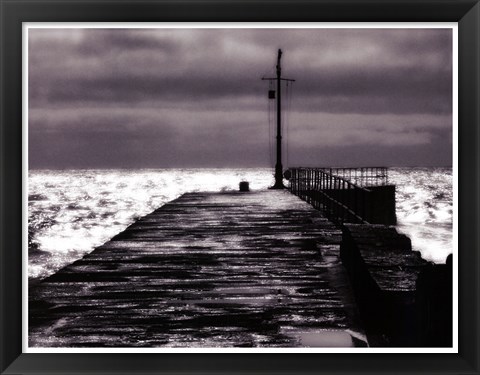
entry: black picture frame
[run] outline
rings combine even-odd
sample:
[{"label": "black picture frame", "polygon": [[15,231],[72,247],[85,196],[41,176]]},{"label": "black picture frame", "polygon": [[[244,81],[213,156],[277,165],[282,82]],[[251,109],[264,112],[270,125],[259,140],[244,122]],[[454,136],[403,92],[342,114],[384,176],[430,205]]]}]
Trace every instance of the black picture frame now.
[{"label": "black picture frame", "polygon": [[[298,1],[182,0],[117,0],[0,0],[1,26],[1,125],[0,130],[1,148],[0,171],[0,269],[1,273],[0,370],[2,374],[104,373],[127,374],[143,373],[268,374],[392,373],[479,374],[479,300],[480,296],[479,261],[479,174],[480,38],[480,0],[423,0],[413,1],[391,0],[302,0]],[[459,354],[213,354],[181,353],[167,354],[22,354],[22,125],[22,22],[156,22],[160,21],[221,22],[333,22],[458,22],[459,43],[458,47],[459,67],[458,71],[459,103],[458,159],[459,259],[458,290],[459,306]]]}]

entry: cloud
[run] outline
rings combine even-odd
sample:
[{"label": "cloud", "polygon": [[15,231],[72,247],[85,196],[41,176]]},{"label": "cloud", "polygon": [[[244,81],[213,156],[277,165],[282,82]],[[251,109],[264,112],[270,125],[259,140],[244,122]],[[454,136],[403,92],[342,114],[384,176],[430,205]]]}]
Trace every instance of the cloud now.
[{"label": "cloud", "polygon": [[[295,146],[299,161],[308,160],[307,151],[310,147],[370,147],[430,149],[443,164],[450,157],[439,134],[451,141],[452,85],[452,32],[444,29],[29,29],[29,116],[31,165],[54,166],[60,163],[77,166],[142,165],[148,160],[149,165],[256,165],[264,163],[268,157],[267,82],[259,80],[265,76],[273,76],[277,47],[284,49],[283,73],[296,80],[295,84],[283,92],[286,106],[291,93],[290,142]],[[417,156],[419,165],[423,159],[432,162],[431,156],[409,151]],[[105,156],[105,144],[113,151]],[[80,156],[81,150],[91,156]]]}]

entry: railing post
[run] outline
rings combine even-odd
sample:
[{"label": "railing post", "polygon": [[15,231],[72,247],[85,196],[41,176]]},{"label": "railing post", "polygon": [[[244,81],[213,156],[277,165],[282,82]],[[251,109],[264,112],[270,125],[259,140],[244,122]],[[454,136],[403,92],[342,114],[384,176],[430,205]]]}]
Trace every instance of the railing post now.
[{"label": "railing post", "polygon": [[297,183],[298,187],[298,194],[297,194],[301,199],[301,181],[302,171],[300,168],[298,171],[298,185]]},{"label": "railing post", "polygon": [[[358,190],[359,190],[357,186],[353,184],[352,187],[351,198],[352,200],[353,210],[356,215],[359,216],[358,207],[358,202],[357,198]],[[358,219],[355,217],[354,219],[353,217],[353,222],[357,222]]]},{"label": "railing post", "polygon": [[298,177],[299,179],[298,174],[298,169],[295,169],[295,193],[298,197],[298,193],[299,189],[298,186],[299,182]]},{"label": "railing post", "polygon": [[308,188],[307,193],[308,191],[307,198],[307,202],[310,203],[311,203],[311,197],[312,183],[311,174],[312,170],[310,169],[308,169],[307,174],[307,178]]},{"label": "railing post", "polygon": [[302,194],[303,196],[302,188],[303,180],[302,182],[303,174],[303,169],[299,169],[299,175],[298,192],[298,196],[303,199]]},{"label": "railing post", "polygon": [[292,168],[291,171],[292,173],[290,183],[291,191],[294,195],[295,193],[295,169]]},{"label": "railing post", "polygon": [[295,194],[298,195],[298,169],[295,169],[294,176],[295,174]]},{"label": "railing post", "polygon": [[312,204],[312,200],[313,184],[313,169],[309,169],[309,203]]},{"label": "railing post", "polygon": [[306,171],[304,168],[302,171],[302,199],[306,200]]}]

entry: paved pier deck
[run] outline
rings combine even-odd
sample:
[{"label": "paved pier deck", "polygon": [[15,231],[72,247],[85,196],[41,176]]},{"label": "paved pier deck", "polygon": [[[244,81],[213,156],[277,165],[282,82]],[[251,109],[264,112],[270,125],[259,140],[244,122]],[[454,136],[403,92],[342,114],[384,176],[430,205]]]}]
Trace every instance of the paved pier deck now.
[{"label": "paved pier deck", "polygon": [[34,347],[262,347],[308,347],[367,346],[348,282],[340,261],[341,232],[315,209],[287,191],[269,191],[254,192],[188,193],[140,219],[109,241],[81,259],[66,267],[29,290],[29,346]]}]

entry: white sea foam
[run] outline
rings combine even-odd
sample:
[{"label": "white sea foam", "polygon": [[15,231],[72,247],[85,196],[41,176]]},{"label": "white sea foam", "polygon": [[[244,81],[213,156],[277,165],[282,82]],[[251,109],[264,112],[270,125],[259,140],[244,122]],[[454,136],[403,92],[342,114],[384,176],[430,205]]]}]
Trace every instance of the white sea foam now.
[{"label": "white sea foam", "polygon": [[423,258],[436,263],[445,263],[446,258],[452,251],[453,193],[452,168],[394,168],[389,170],[389,182],[397,185],[396,194],[396,209],[399,231],[405,233],[411,238],[413,249],[421,252]]},{"label": "white sea foam", "polygon": [[[193,191],[210,191],[237,190],[240,180],[249,180],[251,190],[265,189],[273,183],[272,171],[268,169],[167,169],[163,170],[72,170],[60,171],[38,170],[29,172],[29,202],[28,206],[29,234],[29,278],[43,278],[77,259],[107,241],[137,219],[186,192]],[[398,169],[389,170],[390,182],[397,184],[397,216],[400,230],[410,236],[415,249],[421,251],[423,258],[437,262],[444,262],[446,257],[452,250],[452,178],[451,169]]]}]

